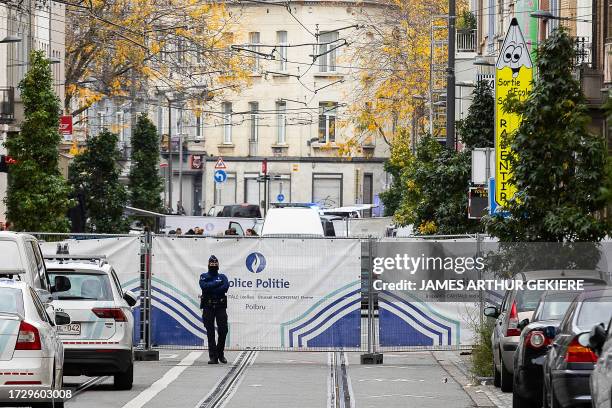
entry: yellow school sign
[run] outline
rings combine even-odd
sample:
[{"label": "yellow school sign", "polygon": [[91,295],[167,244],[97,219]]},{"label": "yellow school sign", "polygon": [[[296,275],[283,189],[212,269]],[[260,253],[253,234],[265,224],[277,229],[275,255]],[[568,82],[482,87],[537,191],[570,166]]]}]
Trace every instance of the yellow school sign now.
[{"label": "yellow school sign", "polygon": [[533,74],[533,68],[529,50],[526,44],[517,20],[513,18],[507,33],[496,64],[495,75],[495,98],[496,102],[495,123],[496,172],[495,177],[495,199],[499,207],[503,208],[509,199],[514,195],[516,188],[508,182],[512,171],[509,160],[510,148],[504,145],[510,135],[516,131],[522,119],[517,114],[505,112],[503,106],[506,99],[512,93],[522,100],[526,98],[531,90]]}]

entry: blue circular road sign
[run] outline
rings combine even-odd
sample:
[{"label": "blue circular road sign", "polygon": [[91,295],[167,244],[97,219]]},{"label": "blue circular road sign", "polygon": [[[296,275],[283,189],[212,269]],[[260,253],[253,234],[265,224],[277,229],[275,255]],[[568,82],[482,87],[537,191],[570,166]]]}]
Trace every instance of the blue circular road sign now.
[{"label": "blue circular road sign", "polygon": [[285,200],[285,196],[281,193],[282,194],[278,194],[277,197],[277,201],[279,202],[283,202]]},{"label": "blue circular road sign", "polygon": [[216,170],[214,174],[214,178],[215,182],[220,183],[222,183],[226,181],[227,179],[227,173],[223,170]]}]

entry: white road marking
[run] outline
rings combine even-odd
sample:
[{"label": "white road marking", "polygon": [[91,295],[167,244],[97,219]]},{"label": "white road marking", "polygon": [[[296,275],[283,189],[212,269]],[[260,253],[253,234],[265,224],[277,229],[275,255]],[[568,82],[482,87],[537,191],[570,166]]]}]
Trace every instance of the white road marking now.
[{"label": "white road marking", "polygon": [[182,372],[194,364],[194,362],[204,353],[200,351],[201,352],[191,352],[176,366],[167,371],[160,379],[155,382],[148,388],[143,391],[133,399],[123,406],[122,408],[141,408],[158,394],[166,388],[179,377]]},{"label": "white road marking", "polygon": [[174,359],[178,357],[180,355],[176,354],[160,354],[159,358],[160,360],[169,359]]},{"label": "white road marking", "polygon": [[360,382],[424,382],[426,381],[422,379],[418,380],[401,378],[391,379],[377,378],[373,378],[371,379],[361,379],[357,381]]},{"label": "white road marking", "polygon": [[375,395],[365,396],[362,398],[377,398],[398,397],[406,397],[419,398],[434,399],[438,397],[430,396],[417,395],[409,394],[384,394],[382,395]]}]

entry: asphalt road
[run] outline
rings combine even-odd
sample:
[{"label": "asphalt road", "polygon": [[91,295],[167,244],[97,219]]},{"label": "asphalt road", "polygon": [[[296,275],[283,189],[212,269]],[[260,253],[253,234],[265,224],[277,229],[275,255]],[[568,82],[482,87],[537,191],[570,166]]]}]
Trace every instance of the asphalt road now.
[{"label": "asphalt road", "polygon": [[77,395],[65,405],[70,408],[169,408],[174,407],[207,408],[288,407],[337,408],[368,407],[374,408],[417,407],[463,408],[477,406],[463,387],[431,352],[385,354],[385,364],[376,366],[359,365],[359,353],[323,352],[278,352],[248,351],[227,353],[229,365],[208,366],[206,351],[176,351],[161,351],[159,362],[136,362],[134,388],[129,391],[116,391],[112,389],[112,378],[65,377],[65,384],[77,388]]}]

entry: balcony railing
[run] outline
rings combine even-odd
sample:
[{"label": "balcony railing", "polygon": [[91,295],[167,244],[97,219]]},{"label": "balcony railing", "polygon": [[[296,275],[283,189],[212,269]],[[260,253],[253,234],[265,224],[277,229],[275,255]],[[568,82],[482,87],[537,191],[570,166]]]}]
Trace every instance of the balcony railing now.
[{"label": "balcony railing", "polygon": [[5,87],[0,89],[0,124],[7,124],[12,123],[15,119],[15,91],[14,87]]},{"label": "balcony railing", "polygon": [[464,29],[462,30],[457,30],[456,37],[456,52],[476,52],[476,30],[468,29]]},{"label": "balcony railing", "polygon": [[575,37],[575,66],[578,67],[586,66],[590,67],[592,64],[592,44],[589,37]]}]

